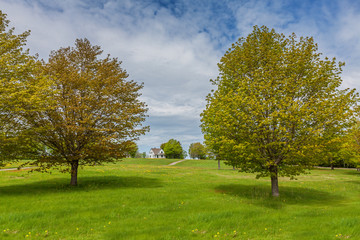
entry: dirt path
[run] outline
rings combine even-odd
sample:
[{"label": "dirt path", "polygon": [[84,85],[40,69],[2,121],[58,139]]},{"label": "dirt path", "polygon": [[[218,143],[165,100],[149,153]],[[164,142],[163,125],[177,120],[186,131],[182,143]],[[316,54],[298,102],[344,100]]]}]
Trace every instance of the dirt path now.
[{"label": "dirt path", "polygon": [[179,161],[178,161],[170,163],[169,165],[168,163],[168,166],[172,166],[177,164],[181,162],[187,161],[189,159],[184,159]]},{"label": "dirt path", "polygon": [[35,168],[36,167],[25,167],[18,169],[19,168],[14,168],[0,169],[0,171],[10,171],[23,170]]},{"label": "dirt path", "polygon": [[[349,170],[357,170],[357,168],[347,168],[335,167],[334,170],[338,169]],[[331,169],[331,167],[326,167],[316,166],[313,168],[326,169]]]}]

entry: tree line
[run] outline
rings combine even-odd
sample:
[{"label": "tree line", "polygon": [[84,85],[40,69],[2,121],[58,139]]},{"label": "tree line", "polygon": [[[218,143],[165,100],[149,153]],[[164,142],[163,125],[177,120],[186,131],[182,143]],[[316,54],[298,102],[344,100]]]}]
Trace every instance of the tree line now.
[{"label": "tree line", "polygon": [[168,142],[164,143],[161,144],[160,148],[163,149],[165,154],[166,158],[177,159],[182,159],[186,158],[189,153],[189,157],[193,159],[205,159],[206,157],[206,153],[205,146],[199,142],[194,143],[190,144],[189,148],[188,153],[183,149],[181,144],[178,140],[172,139],[171,138]]}]

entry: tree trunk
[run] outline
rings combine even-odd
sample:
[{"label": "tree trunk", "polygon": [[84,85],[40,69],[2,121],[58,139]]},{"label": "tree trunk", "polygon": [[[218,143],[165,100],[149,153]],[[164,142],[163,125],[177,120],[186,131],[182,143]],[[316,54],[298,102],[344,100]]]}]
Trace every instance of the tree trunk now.
[{"label": "tree trunk", "polygon": [[71,162],[71,178],[70,185],[75,186],[77,185],[77,180],[78,166],[78,162],[79,164],[78,160],[76,161]]},{"label": "tree trunk", "polygon": [[332,157],[330,157],[330,162],[331,170],[334,170],[334,166]]},{"label": "tree trunk", "polygon": [[233,166],[233,170],[236,170],[235,166]]},{"label": "tree trunk", "polygon": [[220,164],[220,160],[218,160],[218,170],[220,170],[221,169]]},{"label": "tree trunk", "polygon": [[272,195],[274,197],[279,197],[279,192],[278,181],[278,177],[277,166],[272,166],[270,169],[271,179]]}]

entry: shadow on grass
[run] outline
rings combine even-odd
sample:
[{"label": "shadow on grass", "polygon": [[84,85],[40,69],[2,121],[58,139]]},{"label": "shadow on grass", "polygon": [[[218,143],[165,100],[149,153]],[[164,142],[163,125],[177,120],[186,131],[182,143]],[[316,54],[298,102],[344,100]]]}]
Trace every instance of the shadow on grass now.
[{"label": "shadow on grass", "polygon": [[87,192],[95,190],[111,189],[132,188],[156,188],[161,187],[160,181],[156,178],[136,177],[105,176],[100,177],[80,177],[78,180],[78,186],[69,186],[69,178],[57,178],[51,179],[44,181],[39,181],[25,184],[15,185],[6,186],[0,187],[0,197],[4,195],[24,195],[43,194],[63,192],[85,191]]},{"label": "shadow on grass", "polygon": [[355,176],[356,176],[360,177],[360,171],[354,170],[352,171],[344,171],[344,174]]},{"label": "shadow on grass", "polygon": [[218,192],[232,195],[237,197],[242,198],[248,199],[251,203],[262,206],[275,209],[280,209],[285,206],[290,204],[313,205],[331,205],[335,203],[340,203],[344,198],[335,194],[331,194],[327,192],[308,188],[294,187],[283,186],[279,186],[280,196],[281,197],[275,198],[271,196],[271,185],[253,185],[231,184],[227,185],[220,185],[215,188],[215,191]]}]

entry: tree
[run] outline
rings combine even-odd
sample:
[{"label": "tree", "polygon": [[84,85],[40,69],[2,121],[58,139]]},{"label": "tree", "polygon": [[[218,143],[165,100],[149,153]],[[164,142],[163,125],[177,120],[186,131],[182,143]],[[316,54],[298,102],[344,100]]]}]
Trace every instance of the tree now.
[{"label": "tree", "polygon": [[187,158],[188,154],[184,149],[182,153],[182,157],[183,159]]},{"label": "tree", "polygon": [[220,161],[222,160],[221,157],[220,157],[218,152],[214,152],[214,149],[211,149],[211,148],[207,146],[205,149],[206,149],[206,155],[207,155],[206,159],[211,160],[216,160],[218,163],[218,170],[222,169],[221,168],[221,163]]},{"label": "tree", "polygon": [[191,158],[204,159],[206,158],[206,150],[204,146],[199,142],[195,142],[197,143],[191,143],[189,147],[189,154]]},{"label": "tree", "polygon": [[143,154],[137,151],[135,155],[135,158],[142,158]]},{"label": "tree", "polygon": [[324,145],[323,152],[323,156],[324,160],[331,168],[331,170],[334,170],[335,165],[340,159],[342,154],[343,146],[344,137],[331,134],[329,134],[323,138],[327,141]]},{"label": "tree", "polygon": [[0,10],[0,105],[0,165],[4,164],[6,160],[15,160],[25,158],[37,154],[36,147],[37,144],[31,141],[31,139],[24,134],[24,126],[23,121],[18,114],[25,112],[43,108],[45,103],[52,102],[47,98],[48,93],[52,91],[49,87],[51,83],[49,79],[40,74],[41,64],[34,56],[29,55],[29,50],[23,50],[26,44],[26,40],[31,31],[27,31],[18,35],[14,34],[14,28],[8,29],[10,21],[6,19],[6,15]]},{"label": "tree", "polygon": [[164,150],[165,146],[166,143],[162,143],[160,146],[160,148]]},{"label": "tree", "polygon": [[71,173],[70,185],[77,185],[78,165],[93,165],[106,162],[113,162],[118,159],[126,156],[127,152],[133,149],[133,142],[148,130],[148,127],[141,127],[141,123],[145,120],[147,109],[145,104],[138,99],[142,86],[131,80],[127,80],[128,74],[120,67],[121,63],[116,57],[111,59],[109,55],[103,59],[98,59],[102,52],[99,46],[92,46],[87,39],[77,39],[74,47],[61,48],[56,51],[51,52],[48,62],[43,64],[44,73],[54,81],[53,87],[57,93],[52,95],[55,105],[44,110],[27,112],[23,116],[28,127],[28,133],[38,142],[47,147],[51,151],[44,151],[35,158],[35,164],[41,167],[41,171],[51,168],[58,168]]},{"label": "tree", "polygon": [[358,120],[356,124],[349,130],[348,134],[345,139],[344,144],[343,142],[344,146],[343,150],[350,160],[351,163],[356,167],[359,172],[360,170],[360,121]]},{"label": "tree", "polygon": [[321,58],[316,44],[312,37],[298,38],[293,34],[288,37],[271,30],[264,26],[260,28],[255,26],[252,32],[246,38],[240,38],[225,54],[218,65],[220,73],[216,80],[211,80],[216,87],[207,97],[207,106],[201,115],[202,119],[201,127],[204,134],[206,145],[223,158],[229,164],[236,167],[241,171],[257,173],[257,177],[271,176],[272,196],[279,196],[278,181],[278,176],[287,176],[293,178],[297,175],[303,173],[318,161],[318,157],[327,142],[323,137],[327,134],[327,130],[331,126],[332,131],[342,131],[352,124],[354,107],[359,99],[354,90],[338,90],[342,81],[339,75],[342,71],[343,62],[337,63],[335,59]]},{"label": "tree", "polygon": [[183,153],[183,149],[179,141],[178,141],[174,139],[171,139],[167,142],[166,142],[163,149],[165,153],[166,158],[175,159],[182,159],[184,158]]},{"label": "tree", "polygon": [[137,144],[133,142],[132,145],[132,146],[128,152],[128,153],[131,158],[135,158],[138,153],[138,148]]}]

